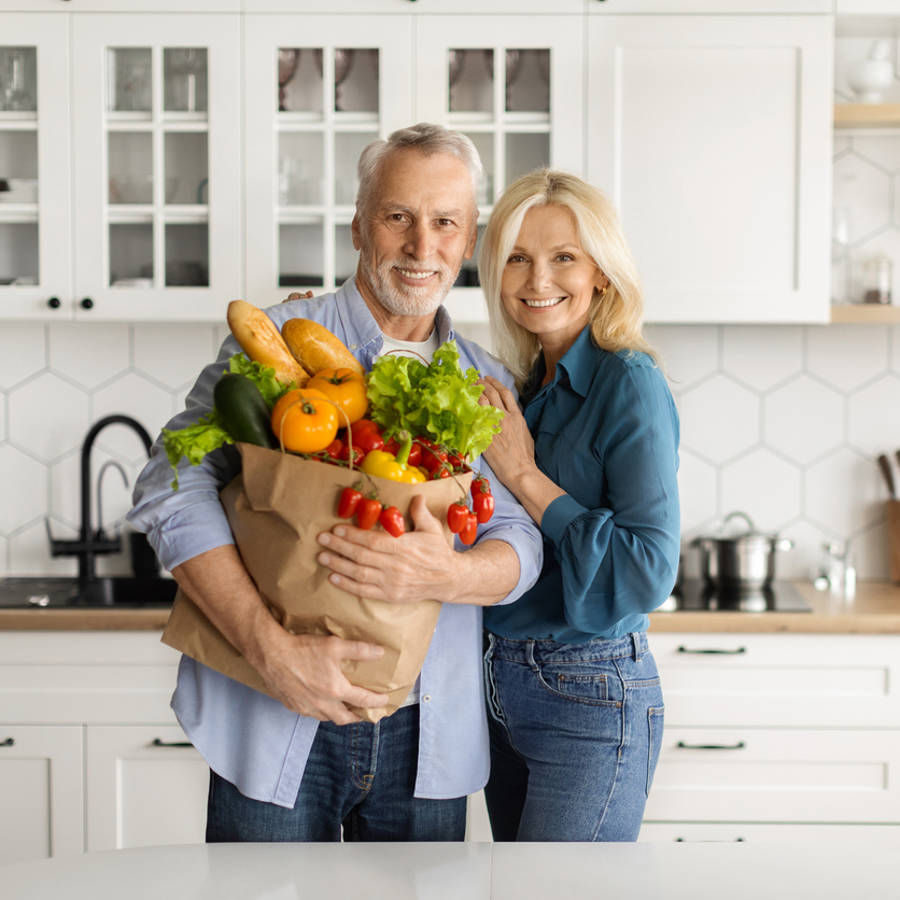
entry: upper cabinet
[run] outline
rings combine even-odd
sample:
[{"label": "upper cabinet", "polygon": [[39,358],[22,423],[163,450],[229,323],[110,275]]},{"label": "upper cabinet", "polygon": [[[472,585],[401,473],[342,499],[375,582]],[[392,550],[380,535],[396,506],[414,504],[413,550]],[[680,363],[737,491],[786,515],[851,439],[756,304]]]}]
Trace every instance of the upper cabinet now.
[{"label": "upper cabinet", "polygon": [[[773,14],[780,15],[789,14],[832,13],[834,0],[678,0],[676,9],[672,0],[585,0],[593,13],[621,15],[632,14],[754,14]],[[883,0],[883,2],[895,2],[895,0]],[[854,3],[858,0],[845,0]]]},{"label": "upper cabinet", "polygon": [[608,192],[618,209],[644,283],[648,322],[827,322],[829,313],[830,148],[833,21],[827,16],[594,16],[589,20],[588,173],[590,180]]},{"label": "upper cabinet", "polygon": [[0,206],[0,314],[7,317],[141,320],[221,318],[227,300],[241,290],[240,31],[237,16],[180,16],[175,30],[168,16],[6,15],[0,39]]}]

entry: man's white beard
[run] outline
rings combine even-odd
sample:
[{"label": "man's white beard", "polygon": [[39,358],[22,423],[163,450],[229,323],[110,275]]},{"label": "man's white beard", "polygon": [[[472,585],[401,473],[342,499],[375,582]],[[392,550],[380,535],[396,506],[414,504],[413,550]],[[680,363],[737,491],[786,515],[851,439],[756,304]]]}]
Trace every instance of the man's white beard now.
[{"label": "man's white beard", "polygon": [[420,316],[433,314],[445,299],[453,283],[453,279],[445,267],[412,263],[407,267],[412,270],[433,269],[439,273],[439,283],[418,288],[410,286],[397,287],[392,280],[392,271],[395,266],[405,268],[402,262],[392,261],[385,261],[368,273],[374,293],[378,300],[391,314],[401,316]]}]

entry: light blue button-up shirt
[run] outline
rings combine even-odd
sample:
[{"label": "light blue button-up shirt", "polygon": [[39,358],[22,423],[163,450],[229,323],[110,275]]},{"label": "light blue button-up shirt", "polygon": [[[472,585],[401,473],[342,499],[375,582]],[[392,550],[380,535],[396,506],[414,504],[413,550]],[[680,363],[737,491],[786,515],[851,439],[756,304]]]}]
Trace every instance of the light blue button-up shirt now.
[{"label": "light blue button-up shirt", "polygon": [[[319,721],[290,711],[277,701],[220,674],[190,658],[182,656],[172,706],[183,729],[214,771],[235,785],[246,796],[290,808],[294,803]],[[463,796],[482,789],[489,771],[488,743],[482,689],[482,610],[479,606],[444,604],[420,677],[420,728],[415,796],[439,800]],[[234,542],[217,491],[239,471],[239,457],[232,446],[213,452],[198,466],[181,465],[178,491],[171,490],[172,473],[160,438],[136,485],[130,522],[145,533],[167,570],[213,548]],[[265,310],[278,328],[288,319],[300,316],[318,321],[342,339],[367,370],[381,351],[383,336],[351,278],[335,294],[280,304]],[[477,542],[488,539],[507,541],[517,553],[520,565],[519,582],[502,603],[511,603],[535,583],[541,567],[543,550],[540,532],[516,500],[492,474],[483,459],[473,465],[490,478],[497,505],[491,521],[479,527]],[[186,409],[166,426],[175,430],[193,423],[212,408],[213,388],[231,355],[241,350],[231,335],[223,343],[216,362],[204,368],[186,400]],[[454,335],[447,311],[441,306],[435,319],[440,341],[456,339],[462,368],[473,366],[511,386],[513,380],[497,360],[475,344]]]}]

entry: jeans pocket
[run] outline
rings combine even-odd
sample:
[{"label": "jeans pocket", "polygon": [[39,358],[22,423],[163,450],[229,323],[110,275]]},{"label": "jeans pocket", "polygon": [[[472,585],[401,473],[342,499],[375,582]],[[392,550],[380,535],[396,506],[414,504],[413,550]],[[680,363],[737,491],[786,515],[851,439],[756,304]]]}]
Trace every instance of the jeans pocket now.
[{"label": "jeans pocket", "polygon": [[648,707],[648,749],[647,772],[645,792],[648,797],[661,750],[664,727],[664,706]]},{"label": "jeans pocket", "polygon": [[621,706],[619,702],[610,702],[610,690],[607,673],[591,672],[561,671],[557,666],[540,667],[539,678],[543,686],[556,695],[572,701],[588,704],[609,705]]}]

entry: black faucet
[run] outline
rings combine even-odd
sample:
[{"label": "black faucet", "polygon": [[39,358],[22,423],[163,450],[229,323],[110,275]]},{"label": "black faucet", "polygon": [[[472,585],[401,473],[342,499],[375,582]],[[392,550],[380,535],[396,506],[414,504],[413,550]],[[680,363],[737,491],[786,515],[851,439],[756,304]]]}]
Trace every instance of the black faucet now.
[{"label": "black faucet", "polygon": [[95,555],[114,553],[122,549],[119,537],[107,538],[100,528],[92,532],[91,517],[91,451],[97,436],[105,427],[115,424],[127,425],[136,432],[143,442],[149,456],[152,443],[150,435],[138,421],[124,414],[112,414],[97,421],[89,430],[82,444],[80,461],[81,495],[81,524],[79,538],[75,540],[55,540],[50,533],[49,520],[45,521],[50,542],[51,556],[78,556],[78,577],[80,584],[95,580]]}]

